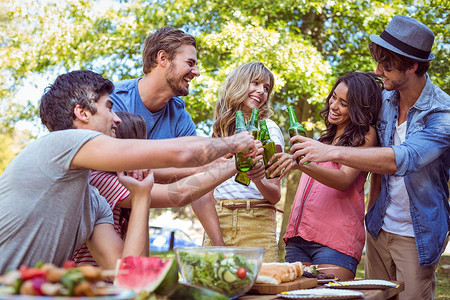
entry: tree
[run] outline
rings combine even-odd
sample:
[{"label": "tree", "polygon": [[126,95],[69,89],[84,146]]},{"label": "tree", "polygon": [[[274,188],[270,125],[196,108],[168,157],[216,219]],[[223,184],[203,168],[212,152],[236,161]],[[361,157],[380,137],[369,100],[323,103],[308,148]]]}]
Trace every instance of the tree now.
[{"label": "tree", "polygon": [[[395,14],[405,14],[414,17],[430,26],[437,38],[433,50],[436,56],[429,73],[433,81],[450,94],[450,67],[448,63],[450,53],[449,32],[450,14],[448,0],[386,0],[315,1],[293,0],[278,1],[264,0],[160,0],[156,1],[124,0],[106,10],[100,10],[97,1],[79,0],[57,1],[18,0],[13,3],[0,0],[0,26],[2,30],[0,46],[0,120],[2,131],[13,130],[14,124],[20,120],[33,118],[37,113],[31,102],[20,107],[10,100],[22,83],[33,74],[58,73],[80,68],[91,69],[115,81],[134,77],[141,76],[141,46],[146,36],[157,28],[167,25],[183,29],[197,37],[199,48],[199,60],[202,76],[193,82],[192,92],[185,100],[190,113],[200,129],[208,130],[211,124],[212,112],[218,88],[230,70],[239,65],[251,61],[262,61],[272,70],[277,80],[272,98],[275,114],[273,118],[286,133],[287,126],[286,105],[294,105],[299,118],[309,130],[310,137],[319,131],[321,123],[318,114],[330,86],[338,76],[351,71],[374,71],[375,63],[368,52],[369,34],[381,32]],[[287,179],[288,190],[295,190],[297,185],[294,179]],[[287,207],[292,199],[287,199]]]}]

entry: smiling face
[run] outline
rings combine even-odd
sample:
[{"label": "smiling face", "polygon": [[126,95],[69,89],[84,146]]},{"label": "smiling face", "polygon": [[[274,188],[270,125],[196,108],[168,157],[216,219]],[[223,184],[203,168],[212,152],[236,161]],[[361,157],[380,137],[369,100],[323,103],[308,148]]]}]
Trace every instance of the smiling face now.
[{"label": "smiling face", "polygon": [[336,87],[331,96],[329,100],[329,106],[328,121],[332,124],[336,125],[338,129],[344,129],[348,125],[350,121],[350,117],[348,107],[347,97],[348,87],[346,83],[340,82]]},{"label": "smiling face", "polygon": [[197,66],[197,55],[196,48],[191,45],[182,45],[177,52],[174,59],[170,62],[166,74],[166,81],[168,85],[172,91],[174,96],[187,96],[189,93],[189,82],[195,77],[201,76]]},{"label": "smiling face", "polygon": [[382,64],[378,63],[377,66],[375,74],[382,76],[383,81],[384,85],[384,88],[389,91],[394,90],[400,90],[404,89],[407,85],[409,79],[406,73],[395,69],[390,70],[385,68]]},{"label": "smiling face", "polygon": [[244,101],[243,105],[243,109],[244,113],[251,113],[252,109],[261,107],[267,102],[270,88],[270,80],[271,79],[267,78],[262,81],[258,82],[259,81],[253,81],[249,84],[247,92],[248,96]]},{"label": "smiling face", "polygon": [[112,137],[116,137],[115,132],[117,127],[121,122],[120,118],[116,115],[114,111],[112,110],[113,104],[108,94],[104,94],[106,95],[101,96],[95,104],[97,111],[93,115],[92,113],[89,122],[89,129],[104,133],[104,134]]}]

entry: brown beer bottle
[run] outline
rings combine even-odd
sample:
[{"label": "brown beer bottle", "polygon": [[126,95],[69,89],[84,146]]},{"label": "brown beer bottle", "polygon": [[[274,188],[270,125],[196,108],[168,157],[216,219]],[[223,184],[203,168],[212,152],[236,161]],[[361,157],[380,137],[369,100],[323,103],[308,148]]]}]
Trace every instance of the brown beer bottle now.
[{"label": "brown beer bottle", "polygon": [[[236,168],[238,171],[245,172],[251,170],[253,166],[253,161],[252,157],[244,157],[244,155],[249,151],[247,150],[235,154],[235,160]],[[242,111],[236,111],[236,127],[235,134],[239,133],[243,131],[246,131],[245,123]]]},{"label": "brown beer bottle", "polygon": [[[263,146],[264,151],[263,154],[263,160],[266,170],[269,166],[268,163],[273,155],[277,152],[276,147],[274,142],[270,137],[269,131],[267,127],[266,122],[267,121],[263,120],[259,122],[261,130],[260,133],[260,140]],[[276,178],[281,176],[281,172],[279,172],[272,178]],[[266,173],[266,178],[271,179],[270,174]],[[278,159],[274,161],[275,163]]]},{"label": "brown beer bottle", "polygon": [[[288,130],[290,138],[291,138],[297,135],[305,136],[306,138],[306,133],[304,127],[299,123],[293,106],[289,106],[288,109],[290,124],[289,130]],[[305,156],[302,156],[297,158],[297,163],[299,163],[300,159],[304,157]]]}]

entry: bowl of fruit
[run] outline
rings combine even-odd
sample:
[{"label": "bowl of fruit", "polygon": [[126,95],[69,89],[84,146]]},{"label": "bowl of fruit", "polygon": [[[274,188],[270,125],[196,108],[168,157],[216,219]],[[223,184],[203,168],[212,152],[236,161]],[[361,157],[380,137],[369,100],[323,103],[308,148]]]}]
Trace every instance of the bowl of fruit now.
[{"label": "bowl of fruit", "polygon": [[222,294],[232,299],[236,298],[245,293],[252,287],[255,281],[264,257],[265,248],[246,248],[224,247],[178,247],[173,249],[176,255],[179,270],[181,274],[183,282],[196,286],[209,289]]}]

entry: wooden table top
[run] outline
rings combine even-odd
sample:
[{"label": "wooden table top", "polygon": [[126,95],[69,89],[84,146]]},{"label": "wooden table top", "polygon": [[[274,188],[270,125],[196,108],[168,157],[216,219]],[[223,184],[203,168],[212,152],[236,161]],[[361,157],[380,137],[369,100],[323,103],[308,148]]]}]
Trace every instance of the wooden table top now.
[{"label": "wooden table top", "polygon": [[[365,295],[363,299],[366,300],[379,300],[392,299],[396,299],[398,294],[404,290],[404,282],[392,281],[397,284],[398,284],[398,288],[376,289],[354,289],[348,288],[349,290],[353,290],[363,292]],[[272,300],[276,299],[279,300],[284,298],[273,295],[248,294],[247,294],[238,298],[238,300]],[[315,288],[323,288],[323,285],[319,285]]]}]

